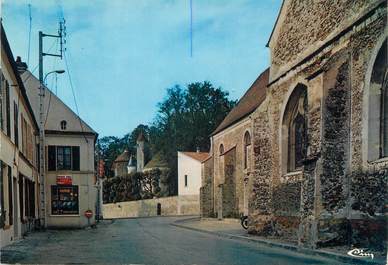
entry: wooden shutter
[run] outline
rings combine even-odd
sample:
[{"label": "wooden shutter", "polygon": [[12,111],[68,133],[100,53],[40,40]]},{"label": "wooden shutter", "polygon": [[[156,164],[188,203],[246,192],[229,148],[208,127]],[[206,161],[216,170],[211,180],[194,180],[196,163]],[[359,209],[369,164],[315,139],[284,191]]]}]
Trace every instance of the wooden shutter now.
[{"label": "wooden shutter", "polygon": [[13,225],[13,184],[12,173],[12,169],[9,165],[8,168],[8,191],[9,209],[8,213],[9,215],[9,225]]},{"label": "wooden shutter", "polygon": [[48,146],[48,171],[55,171],[56,169],[56,146]]},{"label": "wooden shutter", "polygon": [[6,87],[5,85],[6,93],[6,122],[7,130],[6,130],[8,138],[9,137],[11,137],[11,132],[10,115],[10,102],[9,85],[7,81],[6,82]]},{"label": "wooden shutter", "polygon": [[78,146],[73,146],[72,149],[72,163],[73,167],[72,170],[75,171],[79,171],[80,169],[80,147]]}]

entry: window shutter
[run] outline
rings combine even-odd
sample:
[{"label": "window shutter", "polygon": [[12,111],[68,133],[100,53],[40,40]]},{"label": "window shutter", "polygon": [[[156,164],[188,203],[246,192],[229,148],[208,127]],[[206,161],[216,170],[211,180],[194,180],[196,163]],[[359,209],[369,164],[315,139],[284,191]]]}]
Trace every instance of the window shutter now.
[{"label": "window shutter", "polygon": [[56,169],[56,146],[48,146],[48,171],[55,171]]},{"label": "window shutter", "polygon": [[11,132],[10,115],[10,100],[9,85],[7,81],[6,82],[6,87],[5,85],[6,93],[6,117],[7,135],[9,137],[11,137]]},{"label": "window shutter", "polygon": [[80,147],[78,146],[73,146],[72,149],[72,159],[73,169],[71,170],[75,171],[79,171],[80,169]]}]

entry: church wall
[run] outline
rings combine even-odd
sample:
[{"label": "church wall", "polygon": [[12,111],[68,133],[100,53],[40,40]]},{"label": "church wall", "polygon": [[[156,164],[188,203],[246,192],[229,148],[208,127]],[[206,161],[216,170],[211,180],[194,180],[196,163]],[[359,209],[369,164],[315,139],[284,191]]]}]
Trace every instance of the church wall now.
[{"label": "church wall", "polygon": [[[221,143],[224,147],[224,151],[226,152],[232,148],[235,148],[235,166],[234,170],[235,178],[235,185],[236,215],[244,213],[244,178],[246,178],[250,171],[250,169],[244,169],[244,144],[243,146],[245,132],[249,131],[251,133],[252,120],[248,117],[247,117],[237,123],[225,129],[214,136],[212,140],[213,160],[214,187],[213,191],[214,197],[214,207],[215,213],[221,209],[222,193],[221,189],[222,185],[225,181],[225,156],[220,156],[219,149]],[[250,162],[251,166],[252,162]]]},{"label": "church wall", "polygon": [[[382,36],[386,22],[383,18],[384,10],[382,6],[363,22],[358,24],[350,31],[343,35],[300,66],[294,69],[268,87],[267,99],[253,114],[254,167],[249,207],[249,232],[264,235],[277,236],[286,240],[296,241],[303,246],[318,247],[352,244],[368,247],[387,248],[381,243],[386,235],[386,219],[383,206],[387,199],[388,160],[371,163],[365,160],[364,136],[365,90],[365,79],[373,48]],[[284,132],[281,126],[286,105],[293,90],[297,84],[303,84],[307,87],[308,109],[307,118],[308,148],[302,171],[290,174],[285,170],[287,161],[284,146]],[[290,40],[301,39],[308,45],[314,46],[295,32]],[[280,57],[286,62],[292,62],[294,51],[290,51],[290,58]],[[286,55],[289,50],[285,45],[281,54]],[[364,8],[361,2],[354,1],[360,8]],[[315,34],[311,34],[311,40],[315,40]]]}]

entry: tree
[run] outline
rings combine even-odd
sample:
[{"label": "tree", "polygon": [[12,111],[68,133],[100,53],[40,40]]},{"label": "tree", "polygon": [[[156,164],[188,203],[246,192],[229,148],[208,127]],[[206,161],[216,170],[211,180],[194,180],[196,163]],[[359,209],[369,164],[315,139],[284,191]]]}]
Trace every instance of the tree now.
[{"label": "tree", "polygon": [[151,142],[151,146],[153,153],[160,151],[169,165],[173,178],[170,189],[177,193],[177,151],[193,151],[198,148],[203,151],[208,151],[210,147],[210,141],[209,137],[216,127],[225,117],[228,112],[235,106],[236,102],[228,99],[228,93],[220,88],[216,88],[208,81],[189,84],[185,89],[177,85],[171,88],[167,89],[167,96],[158,106],[159,110],[154,122],[149,131]]}]

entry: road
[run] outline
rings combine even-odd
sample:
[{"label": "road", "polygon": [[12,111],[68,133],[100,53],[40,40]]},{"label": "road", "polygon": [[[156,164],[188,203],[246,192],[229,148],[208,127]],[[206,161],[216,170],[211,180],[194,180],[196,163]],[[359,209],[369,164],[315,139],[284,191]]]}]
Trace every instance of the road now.
[{"label": "road", "polygon": [[272,248],[252,243],[217,237],[212,235],[180,228],[170,225],[176,218],[158,217],[160,218],[126,219],[116,220],[112,222],[105,221],[96,229],[74,230],[52,230],[32,233],[24,239],[1,250],[1,263],[114,263],[147,264],[212,264],[216,265],[225,264],[251,265],[256,264],[274,265],[287,264],[343,264],[336,261],[318,257],[313,257],[278,248]]}]

